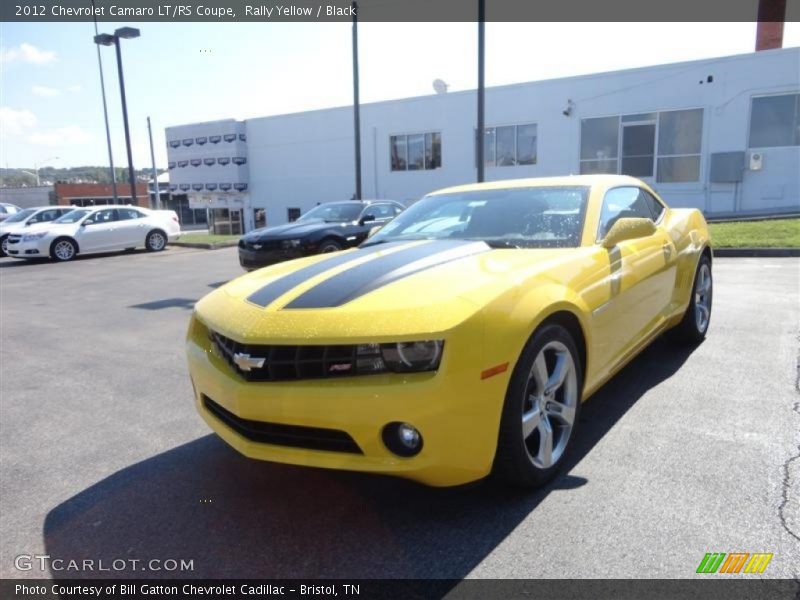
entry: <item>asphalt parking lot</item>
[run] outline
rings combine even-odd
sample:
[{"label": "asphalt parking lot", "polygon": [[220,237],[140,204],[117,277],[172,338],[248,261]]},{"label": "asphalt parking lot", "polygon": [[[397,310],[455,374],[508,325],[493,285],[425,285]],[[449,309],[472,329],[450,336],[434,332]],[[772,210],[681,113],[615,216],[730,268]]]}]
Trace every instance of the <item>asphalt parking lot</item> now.
[{"label": "asphalt parking lot", "polygon": [[172,248],[160,254],[137,253],[83,258],[67,264],[30,264],[0,259],[0,577],[49,577],[54,572],[14,569],[15,555],[44,554],[63,559],[192,559],[193,572],[128,572],[109,575],[209,577],[365,577],[530,578],[692,577],[705,552],[774,552],[764,578],[800,578],[800,397],[797,386],[800,261],[796,259],[716,259],[713,315],[708,340],[694,350],[679,349],[663,339],[655,343],[590,400],[584,409],[579,442],[567,473],[537,493],[514,492],[490,482],[453,490],[431,489],[397,479],[291,467],[245,460],[211,435],[193,409],[182,340],[194,301],[240,273],[235,248],[213,251]]}]

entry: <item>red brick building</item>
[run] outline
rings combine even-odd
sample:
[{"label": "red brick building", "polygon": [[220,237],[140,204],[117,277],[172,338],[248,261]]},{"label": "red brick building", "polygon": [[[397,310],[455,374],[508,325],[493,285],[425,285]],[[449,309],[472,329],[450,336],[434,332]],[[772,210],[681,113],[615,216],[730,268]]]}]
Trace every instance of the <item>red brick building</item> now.
[{"label": "red brick building", "polygon": [[[55,183],[54,188],[55,203],[59,205],[93,206],[98,205],[114,204],[112,184],[86,183]],[[130,185],[126,182],[118,182],[117,187],[117,204],[132,204]],[[136,184],[137,206],[150,207],[150,200],[147,183],[142,182]]]}]

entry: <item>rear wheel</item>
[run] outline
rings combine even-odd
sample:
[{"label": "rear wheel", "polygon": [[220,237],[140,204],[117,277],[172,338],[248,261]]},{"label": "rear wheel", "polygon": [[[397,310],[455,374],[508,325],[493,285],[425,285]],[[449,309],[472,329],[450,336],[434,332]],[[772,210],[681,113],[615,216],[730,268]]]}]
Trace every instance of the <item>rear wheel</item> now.
[{"label": "rear wheel", "polygon": [[62,263],[74,259],[78,252],[77,244],[73,240],[66,238],[58,238],[51,245],[50,252],[51,258]]},{"label": "rear wheel", "polygon": [[150,232],[147,236],[145,245],[148,251],[155,252],[163,250],[167,244],[167,239],[166,234],[159,230],[155,230]]},{"label": "rear wheel", "polygon": [[343,246],[339,242],[335,240],[324,240],[320,245],[319,249],[319,253],[328,253],[335,252],[341,250]]},{"label": "rear wheel", "polygon": [[574,341],[568,331],[559,324],[548,324],[539,329],[525,347],[509,384],[502,415],[494,468],[494,473],[509,484],[531,488],[545,483],[557,473],[569,451],[575,432],[581,407],[582,367]]},{"label": "rear wheel", "polygon": [[704,340],[710,323],[713,294],[713,285],[711,265],[711,261],[707,254],[703,254],[699,261],[694,280],[690,303],[683,318],[674,331],[675,336],[679,341],[696,344]]}]

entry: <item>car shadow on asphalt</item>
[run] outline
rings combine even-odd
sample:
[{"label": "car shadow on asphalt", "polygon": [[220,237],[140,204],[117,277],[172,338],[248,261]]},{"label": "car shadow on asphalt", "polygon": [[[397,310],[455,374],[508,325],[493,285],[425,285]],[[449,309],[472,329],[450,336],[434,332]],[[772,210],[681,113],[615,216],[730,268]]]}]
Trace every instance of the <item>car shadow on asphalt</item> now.
[{"label": "car shadow on asphalt", "polygon": [[120,470],[49,511],[42,530],[47,555],[68,560],[102,559],[108,564],[115,559],[193,559],[194,571],[182,572],[149,571],[73,572],[56,574],[68,577],[125,576],[131,577],[404,578],[441,578],[460,579],[466,576],[504,540],[550,494],[565,494],[589,482],[569,473],[648,390],[674,375],[691,354],[692,348],[676,347],[667,340],[659,340],[608,383],[584,407],[578,439],[561,476],[534,493],[508,488],[491,480],[460,488],[436,489],[395,478],[287,466],[245,459],[211,434]]},{"label": "car shadow on asphalt", "polygon": [[[4,257],[8,260],[0,260],[0,268],[15,268],[26,266],[30,266],[53,264],[58,264],[57,261],[42,257],[26,259],[22,259],[9,257]],[[149,252],[143,248],[129,251],[118,251],[88,254],[76,256],[71,262],[75,263],[85,261],[90,261],[114,256],[133,255],[148,254]]]}]

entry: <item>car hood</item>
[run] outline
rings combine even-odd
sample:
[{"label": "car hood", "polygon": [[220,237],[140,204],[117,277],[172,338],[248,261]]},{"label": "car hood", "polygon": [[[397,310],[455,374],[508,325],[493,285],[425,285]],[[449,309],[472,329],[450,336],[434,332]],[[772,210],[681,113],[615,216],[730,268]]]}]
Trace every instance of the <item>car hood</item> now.
[{"label": "car hood", "polygon": [[24,223],[19,223],[17,222],[7,223],[3,220],[0,224],[0,235],[15,234],[22,233],[28,230],[32,227],[26,227]]},{"label": "car hood", "polygon": [[348,223],[329,222],[319,219],[308,221],[301,221],[289,223],[282,225],[267,227],[254,230],[243,237],[244,241],[256,241],[268,239],[285,239],[295,237],[302,237],[320,230],[343,226]]},{"label": "car hood", "polygon": [[389,340],[398,336],[430,335],[447,331],[474,315],[495,298],[539,277],[546,282],[548,275],[587,249],[493,249],[484,243],[451,240],[427,241],[384,244],[281,263],[237,278],[203,298],[196,306],[196,314],[207,326],[230,337],[244,341],[268,340],[299,344],[312,338],[351,340],[356,337]]}]

